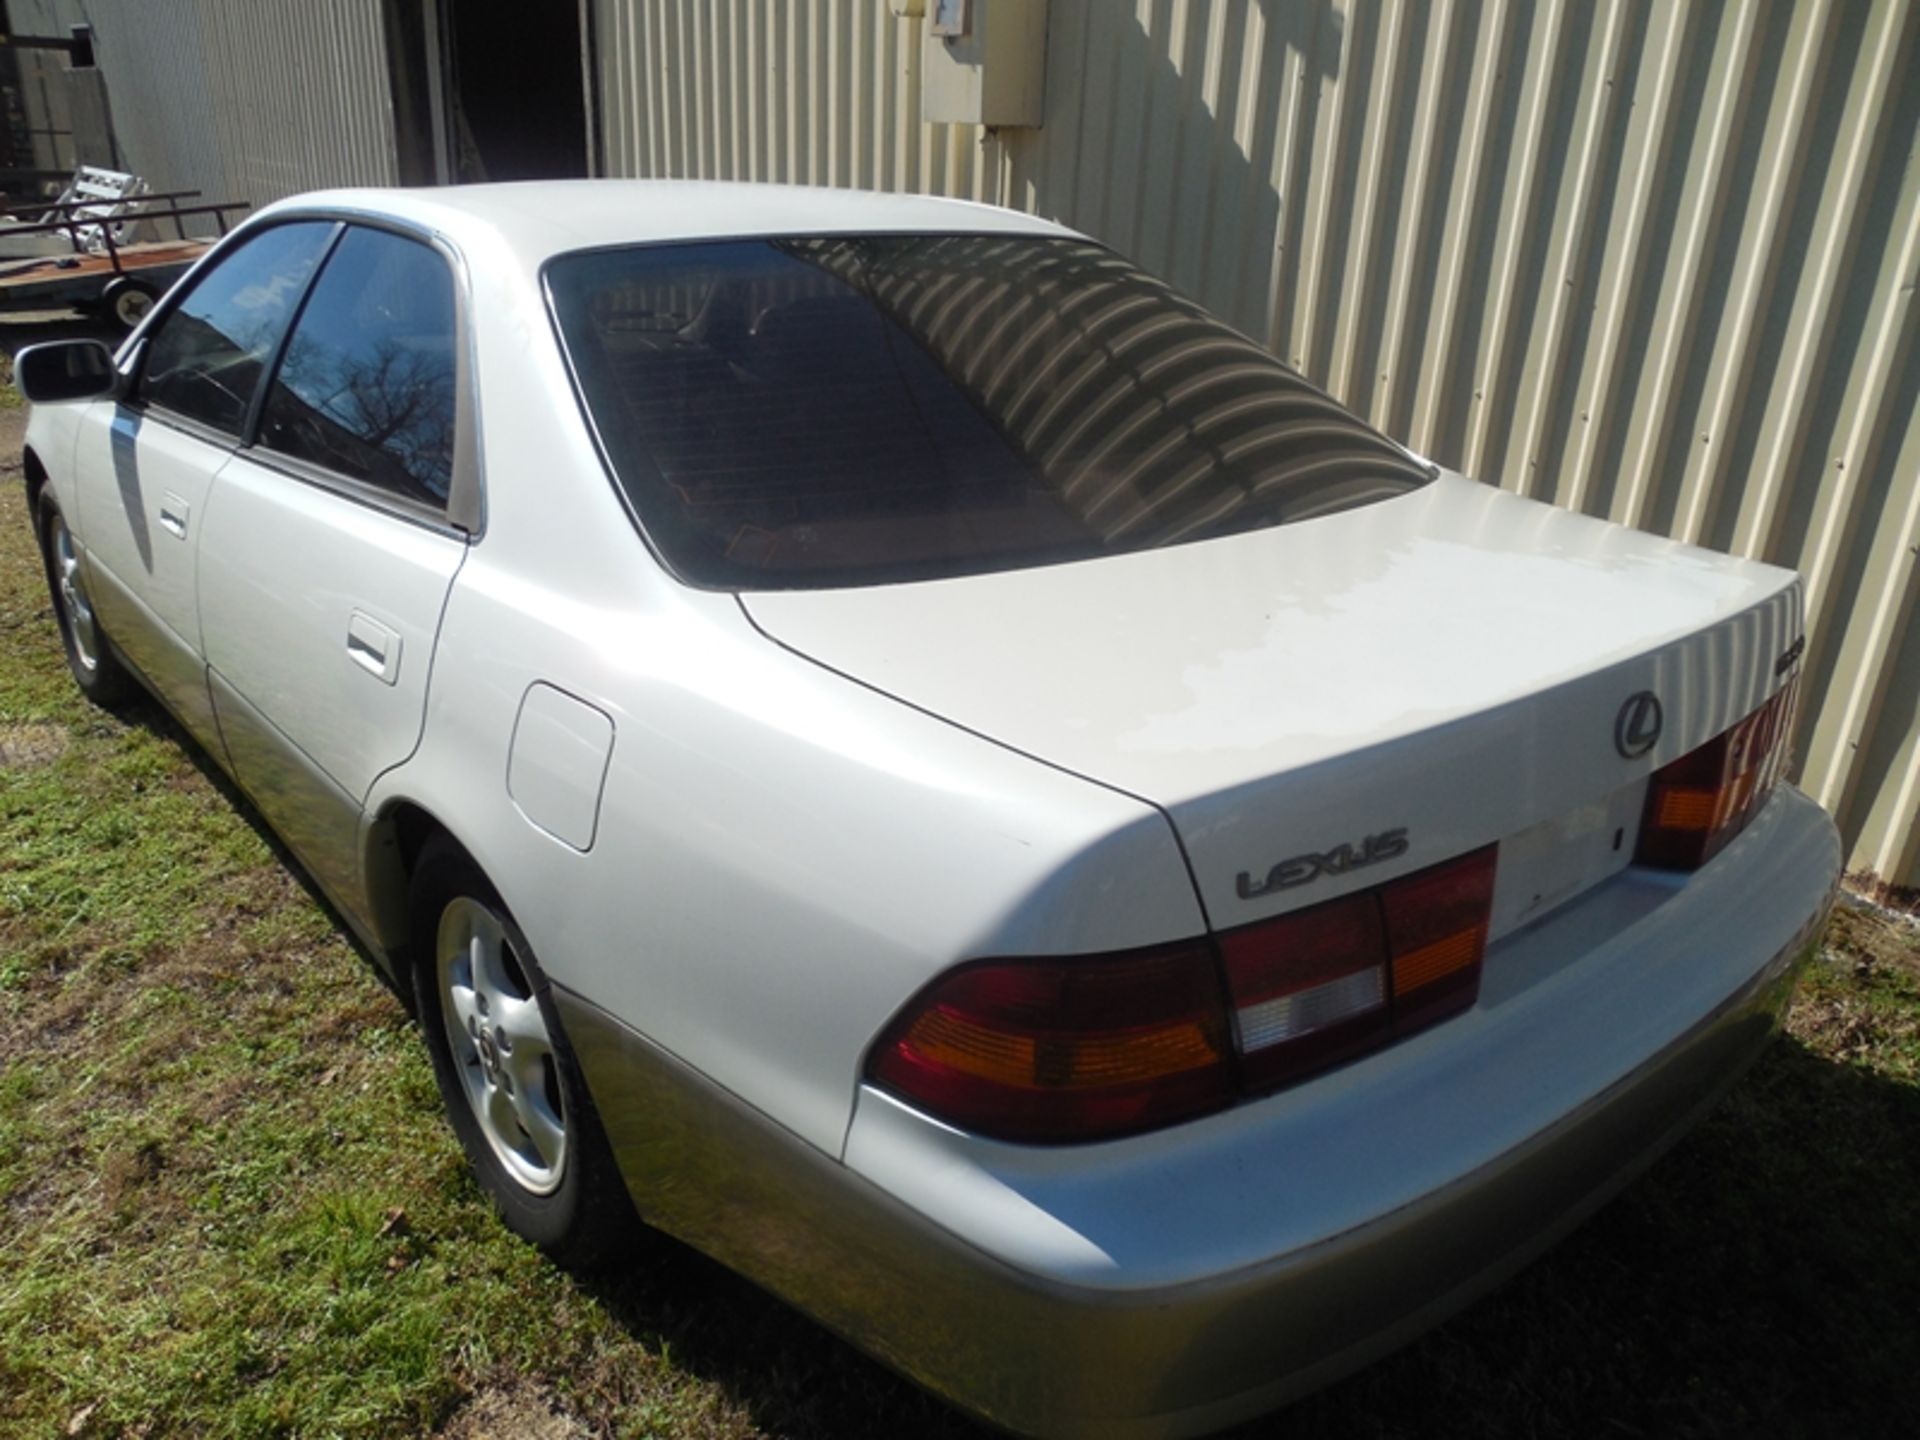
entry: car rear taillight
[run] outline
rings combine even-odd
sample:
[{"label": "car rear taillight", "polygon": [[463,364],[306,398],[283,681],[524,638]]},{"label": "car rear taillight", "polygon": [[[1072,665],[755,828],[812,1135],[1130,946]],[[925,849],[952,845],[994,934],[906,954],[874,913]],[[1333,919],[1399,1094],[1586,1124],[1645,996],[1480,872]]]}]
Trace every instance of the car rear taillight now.
[{"label": "car rear taillight", "polygon": [[1798,683],[1797,678],[1765,704],[1714,739],[1656,771],[1650,781],[1636,855],[1637,863],[1661,868],[1694,869],[1706,863],[1738,833],[1758,810],[1784,769]]},{"label": "car rear taillight", "polygon": [[1497,851],[1491,846],[1376,888],[1201,941],[1120,955],[974,962],[937,979],[898,1015],[871,1053],[867,1078],[940,1119],[980,1134],[1010,1140],[1062,1143],[1115,1137],[1190,1118],[1377,1048],[1473,1004],[1485,950]]},{"label": "car rear taillight", "polygon": [[1470,1007],[1477,995],[1490,915],[1497,848],[1490,846],[1373,889],[1219,936],[1247,1083],[1259,1089],[1324,1068]]},{"label": "car rear taillight", "polygon": [[1088,1140],[1138,1131],[1225,1106],[1234,1096],[1223,1002],[1210,949],[1203,941],[1163,950],[1062,960],[992,961],[965,966],[939,979],[915,1001],[882,1038],[869,1067],[872,1079],[953,1124],[1000,1138],[1039,1141]]}]

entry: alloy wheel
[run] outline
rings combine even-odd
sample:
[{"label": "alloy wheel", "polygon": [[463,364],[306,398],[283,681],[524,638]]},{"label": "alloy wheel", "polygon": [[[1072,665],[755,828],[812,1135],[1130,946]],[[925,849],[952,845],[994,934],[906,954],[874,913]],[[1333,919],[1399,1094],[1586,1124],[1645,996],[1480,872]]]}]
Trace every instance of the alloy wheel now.
[{"label": "alloy wheel", "polygon": [[77,660],[84,670],[91,672],[98,668],[98,638],[96,624],[71,536],[62,516],[56,510],[49,519],[47,532],[49,549],[52,556],[62,617]]},{"label": "alloy wheel", "polygon": [[463,895],[448,904],[439,923],[436,951],[440,1007],[456,1075],[490,1148],[517,1184],[532,1194],[551,1194],[564,1180],[569,1150],[568,1116],[551,1035],[502,921],[484,903]]}]

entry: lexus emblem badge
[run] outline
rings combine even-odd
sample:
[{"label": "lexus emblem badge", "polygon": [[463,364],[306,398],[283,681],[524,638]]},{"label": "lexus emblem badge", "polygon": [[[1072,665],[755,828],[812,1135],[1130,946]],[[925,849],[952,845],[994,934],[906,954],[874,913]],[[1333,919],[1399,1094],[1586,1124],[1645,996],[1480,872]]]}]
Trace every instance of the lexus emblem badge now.
[{"label": "lexus emblem badge", "polygon": [[1656,695],[1650,691],[1640,691],[1629,697],[1619,711],[1614,728],[1614,741],[1619,754],[1626,759],[1636,759],[1648,753],[1658,741],[1663,727],[1663,709]]}]

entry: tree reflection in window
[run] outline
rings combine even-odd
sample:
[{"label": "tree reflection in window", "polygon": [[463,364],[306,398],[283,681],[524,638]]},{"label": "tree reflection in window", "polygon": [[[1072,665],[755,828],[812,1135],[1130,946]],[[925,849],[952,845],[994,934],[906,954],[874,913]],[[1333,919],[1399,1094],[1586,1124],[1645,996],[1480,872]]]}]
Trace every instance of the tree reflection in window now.
[{"label": "tree reflection in window", "polygon": [[267,401],[260,437],[267,447],[407,499],[439,508],[447,498],[455,431],[454,293],[447,265],[429,246],[381,231],[353,227],[329,260],[296,326]]}]

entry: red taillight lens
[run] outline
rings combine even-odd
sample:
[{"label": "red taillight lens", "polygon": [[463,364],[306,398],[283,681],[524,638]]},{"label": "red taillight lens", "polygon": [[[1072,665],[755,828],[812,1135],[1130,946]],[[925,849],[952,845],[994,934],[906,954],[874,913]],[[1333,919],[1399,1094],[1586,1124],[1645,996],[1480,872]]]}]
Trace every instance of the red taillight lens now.
[{"label": "red taillight lens", "polygon": [[984,962],[942,976],[884,1035],[869,1068],[873,1079],[945,1120],[988,1136],[1031,1141],[1087,1140],[1133,1132],[1219,1108],[1234,1097],[1222,1000],[1210,949],[1198,942],[1169,950],[1071,960]]},{"label": "red taillight lens", "polygon": [[988,1137],[1039,1142],[1085,1141],[1135,1133],[1220,1108],[1237,1098],[1329,1067],[1469,1007],[1476,998],[1490,919],[1498,847],[1490,846],[1377,888],[1217,936],[1215,946],[1204,941],[1114,956],[976,962],[944,975],[912,1002],[883,1034],[869,1060],[868,1079],[943,1120]]},{"label": "red taillight lens", "polygon": [[1798,685],[1797,678],[1763,706],[1714,739],[1658,770],[1650,782],[1636,854],[1637,863],[1663,868],[1694,869],[1706,863],[1736,835],[1760,807],[1786,765],[1787,743]]}]

